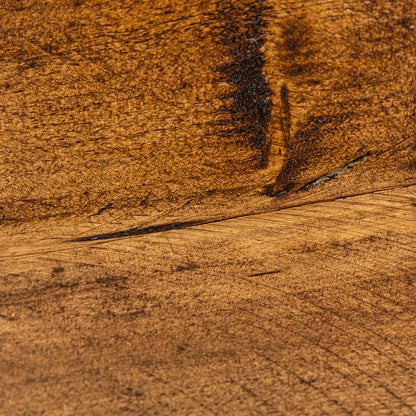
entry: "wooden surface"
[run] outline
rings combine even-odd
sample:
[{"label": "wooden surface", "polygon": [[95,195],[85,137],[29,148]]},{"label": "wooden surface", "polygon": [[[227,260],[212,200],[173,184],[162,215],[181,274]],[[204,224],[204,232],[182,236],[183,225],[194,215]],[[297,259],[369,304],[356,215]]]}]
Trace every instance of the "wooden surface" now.
[{"label": "wooden surface", "polygon": [[8,1],[0,3],[0,350],[0,415],[204,415],[208,414],[355,415],[416,415],[416,240],[416,157],[415,120],[416,8],[413,1],[341,1],[255,0],[127,1]]}]

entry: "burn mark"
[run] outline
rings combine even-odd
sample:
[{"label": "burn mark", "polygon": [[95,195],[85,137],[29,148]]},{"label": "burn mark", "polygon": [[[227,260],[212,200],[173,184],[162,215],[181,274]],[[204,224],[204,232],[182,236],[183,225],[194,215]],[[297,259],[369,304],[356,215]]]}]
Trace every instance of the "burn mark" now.
[{"label": "burn mark", "polygon": [[219,0],[217,4],[219,18],[222,23],[216,34],[216,42],[225,47],[225,55],[228,62],[218,69],[222,80],[231,85],[231,91],[227,94],[220,97],[228,103],[221,109],[226,113],[226,119],[218,123],[221,127],[220,134],[227,137],[236,137],[243,145],[247,145],[256,151],[256,164],[259,169],[267,166],[269,149],[268,126],[271,115],[271,92],[263,75],[264,59],[261,49],[264,44],[266,25],[265,16],[271,12],[265,0],[246,0],[238,2],[230,0]]}]

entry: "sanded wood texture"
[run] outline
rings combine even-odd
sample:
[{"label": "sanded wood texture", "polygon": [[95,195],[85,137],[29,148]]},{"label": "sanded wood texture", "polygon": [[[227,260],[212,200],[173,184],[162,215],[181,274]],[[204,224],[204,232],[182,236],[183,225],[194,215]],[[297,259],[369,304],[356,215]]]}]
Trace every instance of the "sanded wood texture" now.
[{"label": "sanded wood texture", "polygon": [[416,415],[416,128],[416,7],[413,0],[306,0],[175,0],[149,1],[61,0],[57,1],[9,0],[0,4],[0,415]]}]

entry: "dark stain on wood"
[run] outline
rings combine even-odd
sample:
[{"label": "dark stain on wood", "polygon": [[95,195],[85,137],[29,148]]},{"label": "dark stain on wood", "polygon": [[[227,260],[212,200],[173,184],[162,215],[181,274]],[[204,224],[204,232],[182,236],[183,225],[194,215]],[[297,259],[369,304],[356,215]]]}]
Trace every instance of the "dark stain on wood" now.
[{"label": "dark stain on wood", "polygon": [[[399,18],[387,13],[384,6],[376,2],[366,3],[362,25],[352,26],[337,36],[342,36],[343,42],[338,44],[334,42],[334,37],[313,22],[313,14],[300,12],[297,16],[291,16],[278,22],[280,32],[275,43],[279,70],[286,86],[280,98],[280,128],[286,143],[286,160],[283,168],[276,180],[276,184],[267,190],[268,196],[280,196],[292,190],[308,190],[325,176],[336,177],[332,174],[334,167],[345,166],[369,152],[377,156],[368,163],[368,170],[372,172],[373,182],[382,177],[375,167],[385,163],[393,172],[393,166],[408,171],[413,169],[414,152],[410,147],[414,114],[414,101],[402,91],[413,90],[409,83],[412,65],[409,57],[413,55],[414,25],[408,3],[404,2],[397,10]],[[290,103],[290,135],[283,122],[285,118],[285,107]],[[400,114],[410,114],[406,122],[400,121]],[[393,71],[396,66],[401,67],[400,76]],[[291,94],[286,94],[286,88],[292,90]],[[373,129],[376,118],[378,127]],[[385,175],[390,175],[385,168]],[[400,88],[392,87],[397,84]]]},{"label": "dark stain on wood", "polygon": [[283,66],[283,71],[287,78],[295,82],[297,78],[302,78],[302,82],[304,77],[316,75],[319,65],[314,58],[315,53],[311,44],[312,29],[304,16],[298,16],[287,19],[281,23],[282,31],[281,40],[278,44],[278,47],[281,51],[281,58]]},{"label": "dark stain on wood", "polygon": [[237,3],[230,0],[219,0],[218,5],[218,15],[222,24],[218,32],[218,43],[226,47],[225,55],[228,61],[218,69],[221,79],[232,86],[231,92],[221,97],[226,101],[223,109],[227,115],[225,120],[219,121],[222,128],[222,135],[235,137],[245,145],[249,145],[258,152],[255,156],[257,167],[262,168],[267,167],[269,145],[268,134],[268,125],[271,115],[271,92],[264,76],[263,69],[265,61],[261,48],[264,44],[266,25],[265,17],[270,11],[266,1],[246,1]]},{"label": "dark stain on wood", "polygon": [[281,106],[281,114],[280,121],[281,129],[283,133],[286,144],[290,143],[291,116],[290,114],[289,93],[288,87],[284,83],[280,90]]},{"label": "dark stain on wood", "polygon": [[63,273],[65,269],[64,268],[59,266],[60,267],[54,267],[52,270],[52,274],[51,272],[52,276],[53,276]]}]

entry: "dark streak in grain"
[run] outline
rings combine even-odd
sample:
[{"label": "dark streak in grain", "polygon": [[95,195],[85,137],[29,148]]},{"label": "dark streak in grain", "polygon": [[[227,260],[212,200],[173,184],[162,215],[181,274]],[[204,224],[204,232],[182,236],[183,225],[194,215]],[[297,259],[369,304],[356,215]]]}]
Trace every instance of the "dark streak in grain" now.
[{"label": "dark streak in grain", "polygon": [[54,267],[52,270],[52,276],[63,273],[65,269],[62,267]]},{"label": "dark streak in grain", "polygon": [[289,92],[287,85],[283,84],[280,91],[281,103],[281,109],[280,124],[282,132],[283,132],[286,145],[291,142],[290,141],[291,117],[290,113]]},{"label": "dark streak in grain", "polygon": [[90,217],[97,216],[108,210],[113,208],[113,203],[110,203],[108,204],[104,207],[99,210],[96,214],[90,215]]},{"label": "dark streak in grain", "polygon": [[265,16],[270,10],[265,0],[253,1],[246,1],[237,3],[230,0],[219,0],[218,5],[218,12],[219,18],[222,23],[216,35],[218,43],[226,47],[225,54],[228,62],[217,70],[221,75],[221,80],[231,85],[231,92],[221,97],[226,103],[222,109],[226,114],[226,119],[219,122],[222,130],[219,134],[229,137],[235,137],[237,141],[249,146],[256,151],[255,162],[257,168],[263,168],[267,167],[270,144],[268,132],[268,123],[271,117],[271,92],[264,76],[263,69],[265,61],[261,49],[264,44],[264,39],[266,27]]},{"label": "dark streak in grain", "polygon": [[193,226],[201,225],[206,224],[212,222],[212,220],[193,220],[195,221],[175,222],[146,227],[135,227],[127,230],[119,231],[111,233],[106,233],[100,234],[84,237],[79,238],[69,241],[76,242],[103,240],[117,238],[156,233],[187,228]]},{"label": "dark streak in grain", "polygon": [[258,273],[248,275],[248,277],[253,277],[267,275],[280,273],[282,271],[280,270],[273,270],[275,271],[270,271],[266,272]]},{"label": "dark streak in grain", "polygon": [[2,314],[0,314],[0,318],[8,321],[15,321],[16,319],[16,318]]}]

